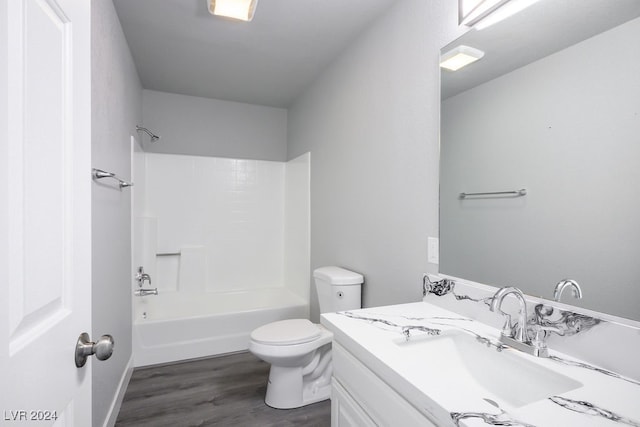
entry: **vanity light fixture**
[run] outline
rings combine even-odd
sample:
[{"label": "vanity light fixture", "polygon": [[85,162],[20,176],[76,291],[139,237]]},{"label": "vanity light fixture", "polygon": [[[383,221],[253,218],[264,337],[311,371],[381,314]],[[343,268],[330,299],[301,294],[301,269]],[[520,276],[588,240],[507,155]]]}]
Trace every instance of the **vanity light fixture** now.
[{"label": "vanity light fixture", "polygon": [[459,0],[459,24],[474,27],[478,30],[484,29],[517,13],[537,2],[539,0]]},{"label": "vanity light fixture", "polygon": [[440,67],[452,71],[456,71],[480,59],[484,56],[484,52],[478,49],[463,45],[459,45],[453,49],[441,55],[440,62]]},{"label": "vanity light fixture", "polygon": [[485,18],[478,22],[475,27],[477,30],[481,30],[497,23],[525,9],[538,1],[539,0],[511,0]]},{"label": "vanity light fixture", "polygon": [[245,21],[252,21],[258,0],[206,0],[209,12],[214,15],[221,16],[233,19]]}]

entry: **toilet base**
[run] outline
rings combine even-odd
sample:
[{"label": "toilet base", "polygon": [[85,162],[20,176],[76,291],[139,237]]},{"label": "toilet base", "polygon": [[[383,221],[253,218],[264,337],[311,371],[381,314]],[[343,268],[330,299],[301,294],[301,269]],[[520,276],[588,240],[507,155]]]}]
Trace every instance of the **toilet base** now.
[{"label": "toilet base", "polygon": [[271,365],[265,400],[268,406],[279,409],[292,409],[329,399],[331,392],[331,377],[332,373],[331,354],[331,347],[328,345],[316,351],[308,365],[301,367],[286,367]]},{"label": "toilet base", "polygon": [[330,374],[328,384],[323,384],[324,381],[315,381],[316,384],[309,384],[306,387],[303,382],[302,368],[277,367],[272,365],[270,371],[265,399],[265,403],[269,406],[278,409],[292,409],[329,399],[331,391],[330,382]]}]

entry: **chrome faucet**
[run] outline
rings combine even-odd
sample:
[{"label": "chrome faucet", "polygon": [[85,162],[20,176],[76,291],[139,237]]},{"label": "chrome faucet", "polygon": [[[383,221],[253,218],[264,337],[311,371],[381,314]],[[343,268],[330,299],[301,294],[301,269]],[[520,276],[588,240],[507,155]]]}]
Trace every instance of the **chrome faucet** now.
[{"label": "chrome faucet", "polygon": [[507,295],[513,294],[518,300],[520,306],[519,319],[517,323],[513,329],[509,314],[500,337],[500,342],[505,345],[514,349],[528,353],[538,357],[548,357],[548,350],[544,341],[545,330],[549,328],[536,324],[534,326],[535,336],[533,340],[529,337],[527,319],[527,309],[524,295],[520,289],[513,287],[503,287],[496,292],[490,304],[490,310],[499,312],[505,314],[501,309],[502,302]]},{"label": "chrome faucet", "polygon": [[510,316],[503,328],[502,335],[516,340],[523,343],[528,342],[528,339],[526,331],[527,327],[527,311],[526,304],[523,293],[520,289],[513,287],[503,287],[496,292],[490,304],[490,310],[494,312],[497,310],[502,313],[501,306],[503,301],[506,296],[512,294],[517,298],[520,305],[520,313],[515,335],[514,334],[511,327]]},{"label": "chrome faucet", "polygon": [[149,289],[148,289],[141,288],[134,291],[134,295],[137,296],[157,295],[158,295],[158,291],[157,288]]},{"label": "chrome faucet", "polygon": [[138,285],[139,289],[134,291],[134,295],[137,296],[158,295],[158,291],[157,288],[149,289],[148,287],[147,289],[143,288],[144,281],[148,281],[149,285],[151,285],[151,278],[148,273],[144,273],[144,270],[142,266],[139,266],[134,277]]},{"label": "chrome faucet", "polygon": [[141,265],[140,267],[138,267],[137,271],[134,277],[137,282],[139,288],[143,287],[144,281],[148,281],[149,285],[151,285],[151,278],[148,273],[144,273],[144,269]]},{"label": "chrome faucet", "polygon": [[575,280],[571,279],[563,279],[555,286],[554,295],[554,301],[560,302],[563,291],[568,287],[572,287],[572,294],[574,298],[581,299],[582,297],[582,291],[580,286]]}]

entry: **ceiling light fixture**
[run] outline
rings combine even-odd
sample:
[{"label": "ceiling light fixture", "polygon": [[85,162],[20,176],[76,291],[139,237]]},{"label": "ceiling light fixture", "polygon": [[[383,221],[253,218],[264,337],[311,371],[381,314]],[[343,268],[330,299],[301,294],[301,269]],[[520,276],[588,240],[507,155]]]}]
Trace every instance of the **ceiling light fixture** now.
[{"label": "ceiling light fixture", "polygon": [[253,19],[254,13],[258,0],[206,0],[207,2],[209,12],[214,15],[226,17],[233,19],[245,21],[250,21]]},{"label": "ceiling light fixture", "polygon": [[456,71],[480,59],[484,56],[484,52],[478,49],[463,45],[459,45],[453,49],[441,55],[440,62],[440,67],[452,71]]}]

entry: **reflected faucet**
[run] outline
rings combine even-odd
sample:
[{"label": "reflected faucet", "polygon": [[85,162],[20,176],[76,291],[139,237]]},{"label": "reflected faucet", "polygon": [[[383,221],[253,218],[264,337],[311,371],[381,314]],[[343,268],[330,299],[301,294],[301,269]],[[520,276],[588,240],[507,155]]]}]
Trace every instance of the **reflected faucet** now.
[{"label": "reflected faucet", "polygon": [[501,306],[503,301],[506,296],[512,294],[517,298],[520,305],[520,311],[518,323],[516,330],[515,337],[511,329],[510,321],[509,320],[503,329],[503,335],[504,335],[510,338],[514,338],[517,342],[525,343],[529,341],[526,333],[527,325],[527,311],[526,304],[523,293],[520,289],[513,287],[503,287],[496,292],[490,304],[490,310],[495,312],[496,310],[502,313]]},{"label": "reflected faucet", "polygon": [[554,295],[554,301],[560,302],[563,291],[568,287],[572,287],[572,294],[574,298],[581,299],[582,297],[582,291],[580,286],[575,280],[571,279],[563,279],[555,286]]}]

